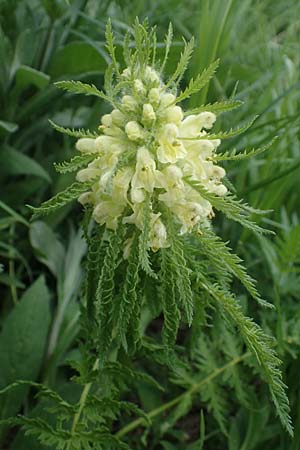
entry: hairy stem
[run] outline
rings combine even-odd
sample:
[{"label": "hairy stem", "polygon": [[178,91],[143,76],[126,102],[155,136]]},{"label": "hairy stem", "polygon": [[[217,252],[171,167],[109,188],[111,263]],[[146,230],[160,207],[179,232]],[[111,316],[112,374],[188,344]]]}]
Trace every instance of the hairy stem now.
[{"label": "hairy stem", "polygon": [[[202,380],[198,383],[194,384],[192,387],[170,401],[154,409],[147,414],[148,418],[151,419],[178,404],[184,398],[199,391],[203,386],[211,381],[229,368],[239,363],[251,355],[248,351],[239,357],[233,359],[228,363],[221,367],[215,370],[208,376]],[[116,433],[116,437],[120,438],[127,434],[139,426],[143,426],[145,423],[145,419],[141,417],[133,421],[124,427]]]}]

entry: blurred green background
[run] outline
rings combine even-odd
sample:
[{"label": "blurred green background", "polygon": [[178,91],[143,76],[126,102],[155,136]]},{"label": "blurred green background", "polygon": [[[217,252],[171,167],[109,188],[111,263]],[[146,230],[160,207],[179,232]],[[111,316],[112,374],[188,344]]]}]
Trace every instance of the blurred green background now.
[{"label": "blurred green background", "polygon": [[[65,362],[76,350],[79,310],[78,300],[82,275],[82,263],[86,249],[80,232],[81,208],[76,203],[42,221],[30,222],[30,212],[25,204],[37,206],[70,183],[71,176],[56,174],[52,164],[70,158],[74,151],[74,139],[60,135],[51,128],[48,119],[67,127],[96,129],[100,117],[108,108],[101,100],[62,93],[53,86],[53,82],[64,79],[76,79],[102,87],[104,70],[109,59],[105,48],[104,37],[106,20],[110,17],[116,34],[117,52],[120,56],[124,34],[137,16],[141,19],[148,17],[150,25],[156,25],[159,38],[158,53],[164,49],[164,38],[169,22],[173,22],[175,38],[171,49],[168,71],[173,69],[182,48],[182,35],[186,40],[195,35],[196,45],[190,68],[183,82],[201,71],[217,58],[221,60],[219,71],[207,90],[200,91],[186,106],[193,106],[234,97],[245,102],[240,109],[218,117],[217,128],[227,129],[259,114],[252,128],[243,135],[222,143],[222,150],[258,147],[278,136],[270,151],[250,160],[226,165],[227,176],[240,197],[256,207],[272,210],[261,223],[277,233],[273,238],[257,237],[218,216],[215,221],[217,231],[245,261],[251,275],[256,278],[262,295],[277,307],[277,312],[264,311],[252,304],[241,290],[245,308],[265,329],[276,336],[279,353],[282,359],[285,381],[288,385],[295,428],[295,440],[290,441],[274,417],[271,405],[260,406],[255,412],[240,408],[237,398],[232,400],[234,406],[229,419],[228,437],[222,437],[215,423],[208,418],[205,449],[214,450],[222,449],[237,450],[265,449],[300,450],[300,387],[299,383],[300,317],[300,231],[299,216],[300,196],[299,73],[300,51],[300,4],[298,0],[148,0],[114,1],[102,0],[0,0],[0,255],[1,259],[0,388],[17,379],[38,380],[68,392],[68,370]],[[25,389],[19,390],[0,399],[0,417],[5,418],[22,410],[26,414],[39,407]],[[33,444],[14,430],[2,435],[2,448],[17,450],[33,448]],[[174,446],[167,440],[156,449],[192,448]]]}]

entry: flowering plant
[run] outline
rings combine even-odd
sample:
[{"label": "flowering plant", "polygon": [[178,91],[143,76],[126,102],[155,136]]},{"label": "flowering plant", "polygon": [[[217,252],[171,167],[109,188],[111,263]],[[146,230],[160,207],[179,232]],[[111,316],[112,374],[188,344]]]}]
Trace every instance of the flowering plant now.
[{"label": "flowering plant", "polygon": [[[109,21],[106,31],[107,46],[112,61],[105,74],[104,93],[95,86],[73,81],[59,81],[56,86],[75,94],[93,95],[109,103],[113,110],[102,117],[97,131],[66,129],[52,122],[55,129],[78,139],[75,147],[79,153],[69,161],[55,165],[59,173],[76,172],[76,181],[65,190],[33,210],[35,216],[51,213],[76,198],[85,208],[83,229],[88,245],[84,298],[82,304],[82,357],[73,364],[79,374],[77,381],[85,386],[78,404],[71,405],[50,390],[39,388],[56,403],[57,423],[55,429],[36,419],[17,419],[32,433],[39,434],[42,443],[68,449],[113,448],[129,448],[122,438],[139,426],[150,427],[150,419],[182,401],[182,396],[147,415],[133,402],[124,402],[121,397],[123,387],[136,379],[158,385],[147,372],[138,370],[134,362],[142,353],[151,361],[168,367],[176,384],[188,387],[188,405],[182,406],[185,411],[208,380],[195,381],[189,373],[189,366],[201,367],[201,361],[206,358],[209,339],[208,324],[221,331],[231,352],[230,336],[238,332],[241,346],[233,350],[239,354],[223,370],[244,361],[258,372],[267,383],[278,415],[286,429],[292,434],[288,401],[279,367],[280,361],[270,343],[270,339],[253,320],[245,316],[231,286],[233,276],[241,282],[248,293],[264,307],[272,306],[261,298],[252,279],[241,264],[240,260],[213,231],[211,221],[217,210],[256,233],[267,232],[251,220],[251,215],[264,213],[242,202],[230,193],[224,170],[218,163],[227,160],[238,160],[259,154],[269,148],[272,142],[262,148],[238,152],[234,150],[222,152],[217,151],[221,141],[244,132],[254,121],[230,131],[211,133],[217,114],[239,107],[240,101],[232,100],[200,106],[187,112],[178,104],[204,87],[214,74],[219,62],[214,63],[180,91],[179,85],[192,53],[193,41],[186,43],[174,73],[165,83],[163,77],[172,38],[172,26],[166,35],[165,55],[161,64],[156,57],[156,31],[137,21],[133,29],[135,48],[131,45],[131,34],[127,34],[124,44],[125,69],[121,70],[116,56],[113,33]],[[122,408],[141,417],[112,433]],[[226,434],[225,420],[214,400],[206,392],[202,398],[207,401],[222,429]],[[157,317],[163,318],[162,338],[154,339],[148,331]],[[181,326],[192,343],[184,355],[178,343],[178,331]],[[238,376],[235,380],[235,388],[242,390]],[[101,418],[99,427],[95,426],[95,417]],[[239,350],[245,346],[248,350],[240,355]]]}]

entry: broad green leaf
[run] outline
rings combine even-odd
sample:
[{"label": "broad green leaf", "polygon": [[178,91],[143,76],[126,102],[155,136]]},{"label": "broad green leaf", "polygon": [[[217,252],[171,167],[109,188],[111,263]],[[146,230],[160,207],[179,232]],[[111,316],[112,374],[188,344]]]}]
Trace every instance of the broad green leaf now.
[{"label": "broad green leaf", "polygon": [[5,147],[0,153],[0,173],[3,173],[7,175],[33,175],[42,178],[47,182],[51,182],[51,178],[44,168],[37,162],[33,159],[26,155],[10,147]]},{"label": "broad green leaf", "polygon": [[18,126],[19,128],[18,124],[11,122],[4,121],[0,120],[0,132],[3,132],[14,133],[16,130],[17,132]]},{"label": "broad green leaf", "polygon": [[48,85],[50,80],[50,76],[46,74],[31,67],[25,65],[21,65],[16,72],[16,84],[17,88],[21,89],[30,85],[34,85],[39,89],[43,89]]},{"label": "broad green leaf", "polygon": [[[25,293],[17,305],[12,311],[4,323],[0,338],[0,388],[3,388],[9,384],[19,379],[30,380],[36,380],[42,364],[51,317],[50,310],[50,296],[44,278],[41,276],[35,281]],[[0,417],[4,419],[17,413],[21,406],[27,390],[21,387],[0,397]]]},{"label": "broad green leaf", "polygon": [[55,277],[60,278],[63,273],[63,266],[65,251],[63,246],[53,231],[45,222],[40,221],[36,221],[30,225],[30,241],[32,246],[35,251],[38,260],[45,264],[53,274]]},{"label": "broad green leaf", "polygon": [[77,74],[95,71],[99,73],[103,73],[106,67],[106,62],[90,44],[83,42],[73,42],[60,49],[58,49],[54,55],[49,71],[50,75],[53,77],[65,76],[65,74]]}]

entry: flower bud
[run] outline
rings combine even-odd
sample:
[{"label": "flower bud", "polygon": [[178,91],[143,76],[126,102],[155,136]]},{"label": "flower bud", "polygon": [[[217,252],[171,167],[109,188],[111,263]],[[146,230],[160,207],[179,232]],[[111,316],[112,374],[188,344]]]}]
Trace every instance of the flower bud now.
[{"label": "flower bud", "polygon": [[136,112],[136,111],[138,108],[138,104],[134,97],[129,95],[124,95],[122,99],[122,105],[125,111],[128,112]]},{"label": "flower bud", "polygon": [[84,153],[96,153],[97,151],[97,149],[95,145],[95,139],[89,138],[80,138],[76,143],[76,149],[81,152]]},{"label": "flower bud", "polygon": [[158,88],[153,88],[149,90],[148,97],[149,101],[154,107],[158,107],[160,103],[160,89]]},{"label": "flower bud", "polygon": [[99,169],[95,168],[87,168],[83,169],[78,172],[76,177],[77,181],[82,182],[90,181],[95,178],[98,177],[100,172]]},{"label": "flower bud", "polygon": [[82,194],[78,197],[79,204],[80,202],[83,205],[85,205],[92,202],[91,201],[92,192],[86,192]]},{"label": "flower bud", "polygon": [[114,109],[111,113],[112,123],[118,127],[120,127],[124,126],[125,122],[126,122],[126,118],[122,112],[117,109]]},{"label": "flower bud", "polygon": [[155,121],[156,117],[155,113],[151,104],[148,103],[143,105],[142,121],[147,125],[150,125]]},{"label": "flower bud", "polygon": [[144,78],[146,83],[149,84],[159,84],[160,82],[159,74],[152,68],[149,66],[147,66],[145,72]]},{"label": "flower bud", "polygon": [[180,123],[183,118],[183,114],[182,109],[178,106],[174,106],[167,108],[165,112],[165,120],[169,123],[174,123],[177,125]]},{"label": "flower bud", "polygon": [[108,127],[112,125],[112,115],[110,114],[104,114],[106,115],[102,116],[101,121],[102,125]]},{"label": "flower bud", "polygon": [[140,95],[144,95],[146,93],[146,89],[145,89],[144,85],[140,79],[136,79],[135,81],[134,79],[134,90]]},{"label": "flower bud", "polygon": [[129,139],[133,141],[137,141],[141,140],[144,136],[143,130],[141,126],[136,122],[135,121],[131,121],[127,123],[125,127],[125,131]]},{"label": "flower bud", "polygon": [[175,95],[174,95],[170,93],[163,93],[162,95],[161,93],[160,102],[162,107],[167,107],[174,103],[176,99]]},{"label": "flower bud", "polygon": [[131,69],[129,68],[125,68],[122,73],[121,75],[124,79],[129,80],[131,77]]},{"label": "flower bud", "polygon": [[216,115],[211,112],[203,112],[199,114],[198,114],[197,118],[199,122],[200,125],[201,123],[201,128],[205,128],[208,129],[212,128],[213,125],[216,119]]}]

